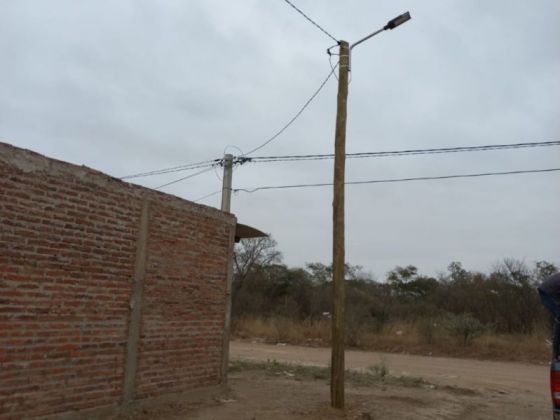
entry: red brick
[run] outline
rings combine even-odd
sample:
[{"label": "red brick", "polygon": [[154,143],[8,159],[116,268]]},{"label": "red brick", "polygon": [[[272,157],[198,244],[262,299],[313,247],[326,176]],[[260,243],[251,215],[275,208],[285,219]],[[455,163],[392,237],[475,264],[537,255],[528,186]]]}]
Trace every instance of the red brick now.
[{"label": "red brick", "polygon": [[126,346],[140,213],[144,196],[152,202],[149,224],[147,269],[145,279],[138,366],[135,395],[139,398],[183,391],[219,383],[225,304],[225,281],[230,231],[235,222],[232,216],[171,196],[122,182],[92,170],[57,161],[0,143],[0,419],[35,417],[120,404],[122,392]]}]

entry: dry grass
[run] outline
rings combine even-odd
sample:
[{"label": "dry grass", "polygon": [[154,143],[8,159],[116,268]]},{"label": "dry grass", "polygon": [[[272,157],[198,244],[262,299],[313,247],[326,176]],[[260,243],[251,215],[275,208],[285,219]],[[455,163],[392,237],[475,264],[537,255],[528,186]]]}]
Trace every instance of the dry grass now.
[{"label": "dry grass", "polygon": [[[397,353],[405,353],[436,356],[447,356],[538,363],[546,362],[549,358],[550,348],[547,344],[548,333],[544,330],[524,335],[511,335],[487,333],[475,338],[470,345],[466,345],[437,324],[427,324],[425,320],[414,323],[388,323],[378,332],[364,328],[358,329],[349,328],[350,336],[348,346],[360,349]],[[299,322],[287,319],[274,319],[246,318],[235,322],[233,328],[234,337],[242,339],[257,339],[271,343],[284,343],[313,346],[330,346],[330,319],[315,321],[308,320]]]},{"label": "dry grass", "polygon": [[235,337],[245,339],[254,338],[258,338],[271,343],[282,343],[315,345],[322,346],[330,342],[330,323],[325,320],[319,321],[315,321],[307,320],[299,322],[283,318],[273,318],[269,319],[257,318],[246,318],[234,323],[233,329]]},{"label": "dry grass", "polygon": [[[330,367],[314,366],[281,362],[274,360],[268,360],[264,362],[241,360],[230,362],[229,369],[230,372],[237,372],[247,370],[258,370],[263,371],[271,375],[277,375],[291,377],[297,380],[305,379],[324,380],[330,380]],[[419,377],[409,376],[394,376],[389,374],[386,366],[379,364],[371,367],[364,371],[352,370],[349,369],[345,370],[345,377],[348,382],[356,386],[362,386],[364,387],[382,385],[394,385],[408,387],[428,387],[435,390],[437,386]]]}]

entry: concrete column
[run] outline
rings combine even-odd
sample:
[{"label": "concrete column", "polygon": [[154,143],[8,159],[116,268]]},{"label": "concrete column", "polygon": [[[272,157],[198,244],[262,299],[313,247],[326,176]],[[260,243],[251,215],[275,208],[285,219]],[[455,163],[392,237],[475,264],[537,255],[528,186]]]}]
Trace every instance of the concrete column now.
[{"label": "concrete column", "polygon": [[224,331],[222,357],[221,378],[221,383],[225,385],[227,384],[227,375],[229,363],[229,347],[230,341],[231,319],[232,297],[233,266],[233,256],[235,241],[235,236],[236,226],[234,225],[230,229],[229,246],[226,280],[226,293],[225,298],[226,302]]},{"label": "concrete column", "polygon": [[141,212],[140,221],[139,234],[137,242],[133,287],[130,302],[130,315],[128,329],[128,335],[125,364],[123,391],[123,403],[127,403],[133,400],[134,396],[136,376],[138,363],[138,350],[140,335],[142,301],[143,295],[144,281],[146,269],[148,235],[149,227],[149,212],[150,204],[148,200],[144,199]]}]

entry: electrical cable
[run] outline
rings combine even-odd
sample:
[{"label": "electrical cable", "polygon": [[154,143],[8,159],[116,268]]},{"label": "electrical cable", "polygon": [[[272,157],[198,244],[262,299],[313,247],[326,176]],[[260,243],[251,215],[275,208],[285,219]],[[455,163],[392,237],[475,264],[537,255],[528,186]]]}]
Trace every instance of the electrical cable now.
[{"label": "electrical cable", "polygon": [[332,61],[332,54],[329,53],[328,60],[329,58],[329,64],[334,74],[334,76],[337,81],[339,80],[337,74],[336,76],[335,67],[337,66],[333,66]]},{"label": "electrical cable", "polygon": [[[396,151],[372,152],[350,153],[346,154],[346,158],[359,158],[376,157],[399,156],[429,154],[451,153],[496,150],[514,149],[538,147],[560,146],[560,141],[550,141],[546,142],[532,142],[509,144],[504,144],[477,146],[466,146],[450,148],[430,149],[417,149]],[[259,157],[244,157],[247,155],[242,155],[235,159],[235,164],[243,164],[247,162],[275,162],[298,161],[323,160],[335,158],[333,154],[310,154],[308,155],[261,156]],[[158,175],[188,170],[203,168],[215,167],[221,163],[222,159],[212,160],[166,168],[158,170],[130,175],[119,178],[121,180]]]},{"label": "electrical cable", "polygon": [[[517,171],[495,172],[468,174],[447,175],[441,176],[428,176],[424,177],[402,178],[386,179],[362,181],[357,181],[345,182],[345,185],[375,184],[380,183],[388,183],[414,181],[435,180],[466,178],[481,177],[503,175],[525,174],[532,173],[539,173],[560,171],[560,168],[552,168],[548,169],[521,170]],[[243,192],[252,193],[263,190],[300,188],[332,186],[332,183],[317,183],[315,184],[298,184],[292,185],[270,186],[259,187],[252,189],[237,188],[232,191],[236,192]]]},{"label": "electrical cable", "polygon": [[187,170],[191,170],[200,168],[209,167],[215,165],[221,159],[215,159],[213,160],[200,162],[196,163],[181,165],[173,167],[156,170],[124,176],[119,178],[122,180],[150,176],[182,171]]},{"label": "electrical cable", "polygon": [[231,148],[237,149],[240,153],[242,155],[244,154],[242,149],[235,145],[228,145],[224,147],[224,149],[223,154],[225,155],[226,154],[228,149]]},{"label": "electrical cable", "polygon": [[210,197],[222,192],[222,190],[217,190],[219,191],[216,191],[193,200],[193,202],[197,202]]},{"label": "electrical cable", "polygon": [[[417,149],[394,151],[372,152],[347,153],[345,158],[359,158],[378,157],[435,154],[451,153],[484,151],[541,147],[560,146],[560,141],[549,141],[545,142],[531,142],[508,144],[503,144],[476,146],[469,146],[423,149]],[[276,162],[295,161],[322,160],[335,158],[333,154],[310,154],[307,155],[262,156],[246,158],[251,162]]]},{"label": "electrical cable", "polygon": [[333,40],[338,44],[340,42],[337,39],[323,28],[308,16],[300,9],[296,6],[289,0],[283,0],[299,13],[307,20],[325,34]]},{"label": "electrical cable", "polygon": [[[332,62],[332,56],[335,55],[339,55],[337,54],[333,54],[329,52],[328,51],[329,61],[330,68],[334,70]],[[352,72],[349,72],[349,76],[348,85],[350,85],[352,80]],[[335,71],[334,76],[337,81],[339,80],[339,79]]]},{"label": "electrical cable", "polygon": [[170,182],[166,183],[154,188],[155,190],[165,187],[179,182],[184,180],[192,178],[196,176],[210,171],[214,169],[214,165],[212,166],[204,169],[200,171],[181,178],[175,180]]},{"label": "electrical cable", "polygon": [[213,168],[217,179],[221,182],[223,181],[222,177],[219,174],[217,170],[217,166],[214,166]]},{"label": "electrical cable", "polygon": [[247,156],[264,147],[281,135],[290,125],[294,123],[297,119],[311,103],[323,88],[334,73],[338,64],[338,63],[332,68],[328,75],[324,80],[319,87],[295,115],[292,119],[291,119],[277,132],[273,136],[257,147],[242,155],[243,157]]}]

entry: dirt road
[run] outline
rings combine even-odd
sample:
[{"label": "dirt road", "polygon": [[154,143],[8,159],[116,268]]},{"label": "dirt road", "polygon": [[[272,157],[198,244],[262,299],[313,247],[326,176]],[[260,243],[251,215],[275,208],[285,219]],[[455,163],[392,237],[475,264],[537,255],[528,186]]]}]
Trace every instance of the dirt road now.
[{"label": "dirt road", "polygon": [[[347,366],[352,369],[364,369],[383,362],[393,376],[419,376],[432,384],[405,385],[387,382],[366,386],[348,383],[346,387],[346,408],[343,412],[329,407],[329,380],[302,377],[286,371],[270,372],[262,368],[247,368],[229,373],[228,389],[216,394],[201,393],[199,401],[178,396],[163,404],[141,408],[109,420],[336,420],[548,420],[552,417],[548,392],[548,368],[544,366],[444,358],[347,351]],[[272,345],[240,342],[231,342],[231,360],[272,361],[322,366],[327,366],[330,356],[330,349]]]},{"label": "dirt road", "polygon": [[[530,394],[544,405],[549,405],[548,366],[544,366],[505,362],[477,361],[476,360],[380,353],[357,351],[346,351],[346,367],[352,369],[363,369],[383,362],[389,370],[390,374],[397,376],[419,376],[431,382],[447,385],[512,394]],[[239,359],[267,361],[267,359],[280,361],[322,366],[328,366],[330,359],[330,350],[326,348],[316,348],[293,346],[273,345],[235,341],[231,343],[231,359]]]}]

